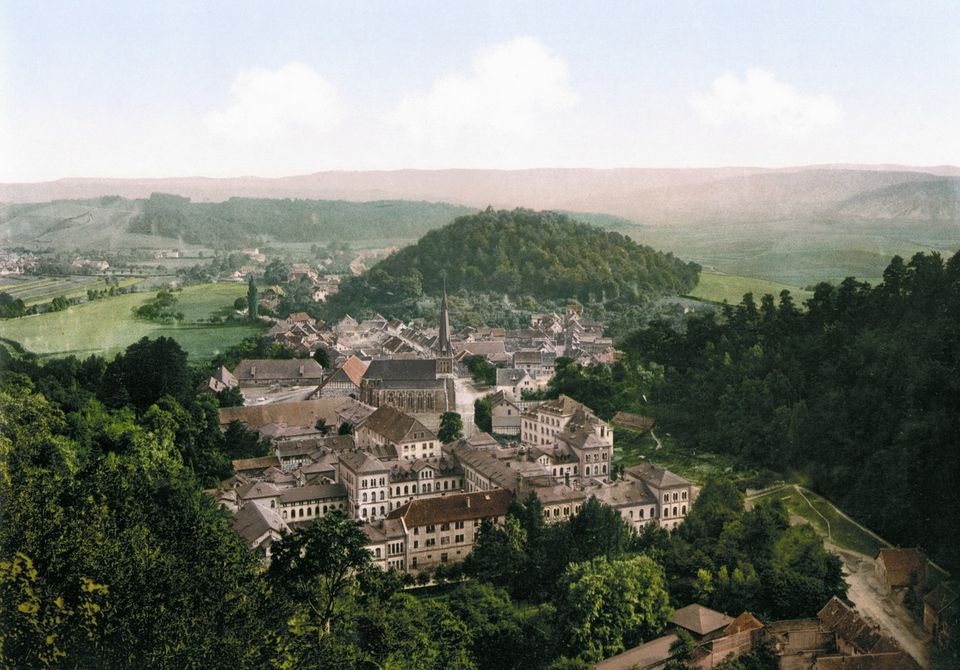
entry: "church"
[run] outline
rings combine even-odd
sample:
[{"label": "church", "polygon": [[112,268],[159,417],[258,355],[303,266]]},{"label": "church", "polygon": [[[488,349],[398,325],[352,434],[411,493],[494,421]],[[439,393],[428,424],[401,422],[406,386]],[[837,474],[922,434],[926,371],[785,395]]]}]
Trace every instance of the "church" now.
[{"label": "church", "polygon": [[453,359],[453,348],[450,342],[450,331],[446,288],[444,287],[442,299],[438,338],[435,347],[436,359],[392,359],[371,361],[360,383],[360,401],[375,407],[388,405],[408,413],[439,413],[456,410]]}]

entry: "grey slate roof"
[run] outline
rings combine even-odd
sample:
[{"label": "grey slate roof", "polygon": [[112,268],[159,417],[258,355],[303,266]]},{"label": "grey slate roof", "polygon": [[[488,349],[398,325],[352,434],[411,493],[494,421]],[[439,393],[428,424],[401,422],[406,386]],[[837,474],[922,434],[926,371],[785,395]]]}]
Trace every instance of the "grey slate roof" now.
[{"label": "grey slate roof", "polygon": [[296,503],[311,500],[318,500],[334,498],[346,498],[346,490],[342,484],[335,483],[333,484],[318,484],[292,488],[284,491],[280,494],[279,501],[282,504]]},{"label": "grey slate roof", "polygon": [[306,383],[316,383],[321,380],[323,369],[314,359],[247,359],[240,361],[232,374],[238,381],[261,381],[275,379],[289,380],[293,379],[302,380]]},{"label": "grey slate roof", "polygon": [[624,472],[628,475],[641,480],[647,484],[655,488],[660,489],[676,486],[689,486],[690,482],[661,466],[649,463],[644,463],[627,468]]},{"label": "grey slate roof", "polygon": [[436,380],[436,361],[432,359],[424,359],[400,360],[394,359],[392,360],[375,360],[371,361],[364,376],[365,379],[397,380],[409,381],[420,380]]}]

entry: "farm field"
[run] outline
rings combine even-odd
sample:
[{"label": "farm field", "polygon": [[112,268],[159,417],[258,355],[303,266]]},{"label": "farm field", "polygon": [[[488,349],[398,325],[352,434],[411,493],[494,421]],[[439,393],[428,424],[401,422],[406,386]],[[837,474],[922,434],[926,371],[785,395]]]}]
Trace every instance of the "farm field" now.
[{"label": "farm field", "polygon": [[780,292],[784,290],[789,290],[794,299],[794,303],[799,307],[807,299],[812,296],[811,292],[786,284],[750,277],[705,272],[701,272],[698,284],[689,294],[693,297],[707,301],[721,303],[725,301],[731,304],[737,304],[741,301],[744,294],[752,291],[755,301],[758,305],[762,296],[766,294],[773,295],[778,301]]},{"label": "farm field", "polygon": [[785,505],[792,516],[799,517],[811,525],[819,535],[839,548],[856,552],[872,558],[884,547],[891,546],[868,532],[846,517],[827,499],[807,489],[795,485],[791,485],[774,490],[751,499],[751,505],[761,500],[780,499]]},{"label": "farm field", "polygon": [[[110,288],[103,276],[44,276],[21,279],[8,279],[0,283],[0,290],[9,294],[14,298],[23,300],[28,307],[36,304],[48,302],[61,295],[67,298],[85,297],[88,289],[101,290]],[[124,287],[139,283],[142,279],[136,278],[128,278],[120,281],[117,286]]]},{"label": "farm field", "polygon": [[67,310],[0,322],[0,336],[19,342],[28,350],[42,356],[103,354],[112,355],[144,336],[155,337],[166,336],[175,338],[190,355],[192,361],[209,359],[226,348],[261,330],[257,327],[246,325],[216,325],[200,322],[229,307],[237,297],[246,296],[246,286],[241,284],[207,284],[188,287],[177,293],[178,301],[177,309],[185,314],[182,324],[159,324],[135,318],[132,311],[154,296],[153,292],[143,292],[109,298],[71,307]]}]

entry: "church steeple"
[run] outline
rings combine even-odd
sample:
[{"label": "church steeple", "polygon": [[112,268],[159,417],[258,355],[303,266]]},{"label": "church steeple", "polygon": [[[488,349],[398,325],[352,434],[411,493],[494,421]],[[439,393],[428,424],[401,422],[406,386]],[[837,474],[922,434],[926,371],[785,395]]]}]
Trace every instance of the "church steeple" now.
[{"label": "church steeple", "polygon": [[450,342],[450,330],[448,310],[448,303],[445,276],[443,282],[443,291],[440,310],[439,331],[437,347],[440,356],[451,356],[453,352]]}]

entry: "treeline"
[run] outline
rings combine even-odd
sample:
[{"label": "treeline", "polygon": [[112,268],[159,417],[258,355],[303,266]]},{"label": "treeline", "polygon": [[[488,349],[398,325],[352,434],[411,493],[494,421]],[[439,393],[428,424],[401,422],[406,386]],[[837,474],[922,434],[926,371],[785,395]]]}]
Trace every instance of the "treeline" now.
[{"label": "treeline", "polygon": [[916,254],[908,263],[895,256],[875,288],[849,277],[837,286],[820,284],[802,312],[786,292],[757,301],[748,293],[739,305],[725,308],[719,317],[707,314],[689,319],[684,331],[659,323],[625,338],[621,346],[632,357],[664,367],[645,411],[654,413],[663,429],[693,449],[736,454],[745,464],[808,474],[815,488],[890,541],[905,546],[919,546],[956,571],[960,564],[960,433],[960,254],[945,262],[936,254]]},{"label": "treeline", "polygon": [[191,244],[202,244],[221,248],[225,239],[234,240],[236,244],[257,244],[267,240],[304,243],[331,240],[374,240],[419,237],[428,231],[472,210],[468,208],[442,203],[403,201],[381,201],[361,203],[329,200],[308,200],[233,198],[221,203],[194,203],[188,198],[167,194],[155,193],[143,203],[141,213],[129,221],[128,232],[183,240]]}]

